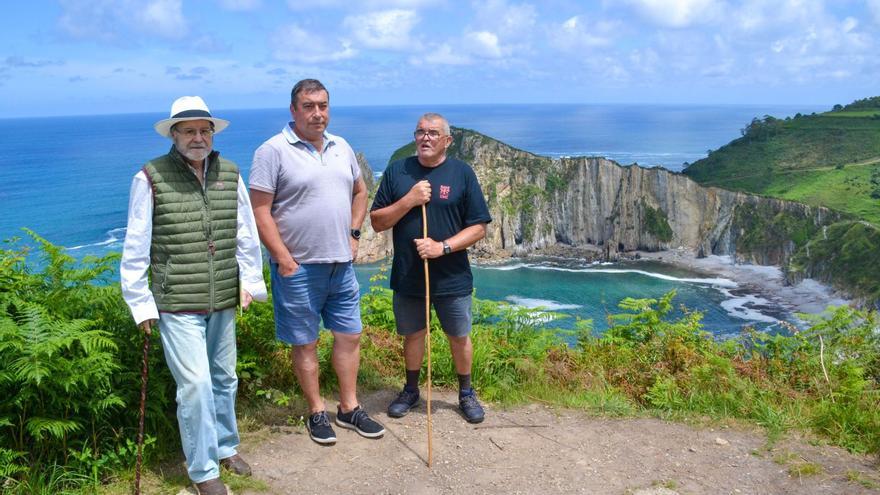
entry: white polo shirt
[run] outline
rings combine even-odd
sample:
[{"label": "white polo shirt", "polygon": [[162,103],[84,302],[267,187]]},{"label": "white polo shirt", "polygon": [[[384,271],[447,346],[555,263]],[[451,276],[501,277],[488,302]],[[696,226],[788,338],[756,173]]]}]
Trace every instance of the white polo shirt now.
[{"label": "white polo shirt", "polygon": [[327,263],[352,261],[350,242],[351,214],[354,182],[360,177],[360,170],[354,152],[345,140],[329,133],[324,132],[324,149],[319,153],[313,145],[300,139],[293,131],[294,122],[290,122],[282,131],[262,144],[255,152],[249,178],[249,187],[254,190],[275,194],[271,211],[282,240],[297,263]]}]

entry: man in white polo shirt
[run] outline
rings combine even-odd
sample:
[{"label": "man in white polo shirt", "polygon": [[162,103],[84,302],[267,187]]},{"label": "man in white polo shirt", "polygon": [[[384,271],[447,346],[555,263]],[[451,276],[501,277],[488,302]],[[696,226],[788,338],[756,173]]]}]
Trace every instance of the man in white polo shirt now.
[{"label": "man in white polo shirt", "polygon": [[354,152],[345,140],[326,131],[329,120],[329,94],[323,84],[313,78],[297,82],[292,91],[290,109],[293,120],[256,150],[249,180],[252,203],[261,240],[269,252],[277,338],[293,346],[293,365],[299,383],[310,409],[307,424],[310,436],[317,443],[328,445],[337,442],[319,390],[319,367],[317,353],[319,322],[332,332],[334,339],[332,363],[339,382],[339,403],[335,423],[369,438],[380,438],[384,433],[384,427],[370,418],[357,401],[356,382],[359,364],[361,326],[358,285],[352,264],[357,252],[360,229],[366,214],[367,191]]}]

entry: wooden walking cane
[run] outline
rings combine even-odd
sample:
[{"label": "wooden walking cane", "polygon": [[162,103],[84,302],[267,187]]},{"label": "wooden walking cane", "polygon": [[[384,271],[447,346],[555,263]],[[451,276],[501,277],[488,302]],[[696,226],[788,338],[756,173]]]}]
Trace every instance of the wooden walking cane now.
[{"label": "wooden walking cane", "polygon": [[[428,451],[427,466],[430,468],[432,464],[432,428],[431,405],[431,397],[432,379],[431,372],[432,368],[431,361],[430,307],[430,295],[428,259],[424,258],[425,288],[425,305],[426,327],[427,363],[427,421]],[[426,205],[422,203],[423,234],[423,238],[428,239],[427,226]]]},{"label": "wooden walking cane", "polygon": [[148,364],[149,344],[151,332],[150,320],[142,323],[142,327],[144,335],[142,372],[141,375],[142,381],[140,399],[138,436],[137,437],[137,449],[135,487],[135,495],[141,495],[140,484],[142,461],[142,451],[143,447],[146,397],[148,374]]}]

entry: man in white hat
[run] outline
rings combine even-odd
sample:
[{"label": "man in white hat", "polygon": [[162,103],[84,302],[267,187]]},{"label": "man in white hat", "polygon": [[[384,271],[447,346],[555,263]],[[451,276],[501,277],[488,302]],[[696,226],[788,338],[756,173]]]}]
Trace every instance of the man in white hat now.
[{"label": "man in white hat", "polygon": [[123,296],[136,322],[148,336],[154,323],[158,326],[166,360],[177,386],[177,415],[188,472],[200,494],[222,495],[228,492],[219,478],[221,465],[238,475],[250,475],[251,469],[238,453],[239,438],[235,416],[236,378],[235,311],[238,304],[245,310],[253,299],[266,300],[267,294],[263,278],[260,246],[248,193],[237,166],[213,151],[213,136],[228,127],[228,121],[213,117],[200,96],[184,96],[173,102],[169,118],[155,123],[155,131],[174,142],[169,152],[148,162],[132,181],[126,236],[120,270]]}]

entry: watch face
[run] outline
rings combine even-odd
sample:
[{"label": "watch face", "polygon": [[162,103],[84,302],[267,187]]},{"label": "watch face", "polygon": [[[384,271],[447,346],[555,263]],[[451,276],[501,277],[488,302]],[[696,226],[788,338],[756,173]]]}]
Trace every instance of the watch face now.
[{"label": "watch face", "polygon": [[351,229],[350,233],[353,238],[357,240],[359,240],[361,236],[361,231],[357,229]]}]

